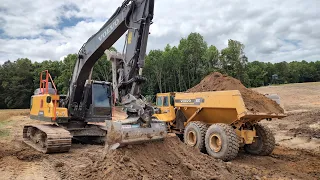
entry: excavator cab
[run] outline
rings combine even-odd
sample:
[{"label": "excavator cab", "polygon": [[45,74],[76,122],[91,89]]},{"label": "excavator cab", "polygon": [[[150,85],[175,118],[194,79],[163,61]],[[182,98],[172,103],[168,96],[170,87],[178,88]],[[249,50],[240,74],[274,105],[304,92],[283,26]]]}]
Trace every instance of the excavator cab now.
[{"label": "excavator cab", "polygon": [[112,92],[111,83],[103,81],[91,81],[88,95],[88,99],[86,103],[87,104],[85,117],[85,121],[88,122],[105,122],[105,120],[111,120],[112,112]]}]

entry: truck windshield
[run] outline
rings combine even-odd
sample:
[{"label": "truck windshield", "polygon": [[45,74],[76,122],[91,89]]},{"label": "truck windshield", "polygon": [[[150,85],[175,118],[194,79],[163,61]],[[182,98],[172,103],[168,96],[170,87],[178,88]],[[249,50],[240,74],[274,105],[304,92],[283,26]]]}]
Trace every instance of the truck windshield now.
[{"label": "truck windshield", "polygon": [[109,92],[109,87],[101,84],[94,84],[92,85],[93,89],[93,102],[95,107],[110,107]]},{"label": "truck windshield", "polygon": [[156,106],[162,106],[162,97],[157,97]]}]

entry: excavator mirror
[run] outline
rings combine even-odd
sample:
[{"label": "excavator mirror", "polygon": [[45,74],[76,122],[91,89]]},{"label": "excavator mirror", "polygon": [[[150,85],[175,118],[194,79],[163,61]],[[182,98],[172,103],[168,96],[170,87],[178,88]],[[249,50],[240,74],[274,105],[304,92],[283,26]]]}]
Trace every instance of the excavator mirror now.
[{"label": "excavator mirror", "polygon": [[46,101],[48,103],[50,103],[52,99],[51,96],[47,96]]}]

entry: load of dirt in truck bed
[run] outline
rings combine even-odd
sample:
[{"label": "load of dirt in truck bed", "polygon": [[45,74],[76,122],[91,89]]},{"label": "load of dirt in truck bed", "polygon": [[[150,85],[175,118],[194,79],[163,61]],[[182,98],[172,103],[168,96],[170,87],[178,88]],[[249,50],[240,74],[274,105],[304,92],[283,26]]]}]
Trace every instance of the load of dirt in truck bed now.
[{"label": "load of dirt in truck bed", "polygon": [[240,81],[236,79],[222,74],[218,72],[213,72],[204,78],[200,83],[193,87],[187,90],[186,92],[197,92],[214,91],[235,90],[239,90],[243,98],[245,104],[248,110],[255,113],[283,113],[284,111],[276,102],[255,91],[246,88]]},{"label": "load of dirt in truck bed", "polygon": [[[114,150],[100,149],[98,151],[90,152],[86,151],[80,156],[91,157],[95,160],[84,167],[73,170],[72,166],[68,167],[64,165],[59,165],[62,163],[58,163],[59,172],[64,174],[63,178],[70,179],[111,179],[115,180],[120,179],[141,179],[145,180],[158,179],[238,179],[246,179],[253,175],[247,172],[242,168],[231,167],[231,164],[213,158],[200,152],[196,149],[185,145],[176,137],[167,137],[164,141],[128,146]],[[104,154],[103,157],[99,155]]]}]

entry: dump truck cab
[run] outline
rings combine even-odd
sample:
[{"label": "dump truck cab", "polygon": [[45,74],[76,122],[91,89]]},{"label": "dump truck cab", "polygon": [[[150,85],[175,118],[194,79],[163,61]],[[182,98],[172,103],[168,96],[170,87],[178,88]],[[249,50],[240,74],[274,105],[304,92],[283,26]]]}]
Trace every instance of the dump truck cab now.
[{"label": "dump truck cab", "polygon": [[158,93],[156,97],[156,112],[153,116],[162,121],[167,122],[172,122],[176,117],[175,113],[174,100],[174,93]]}]

